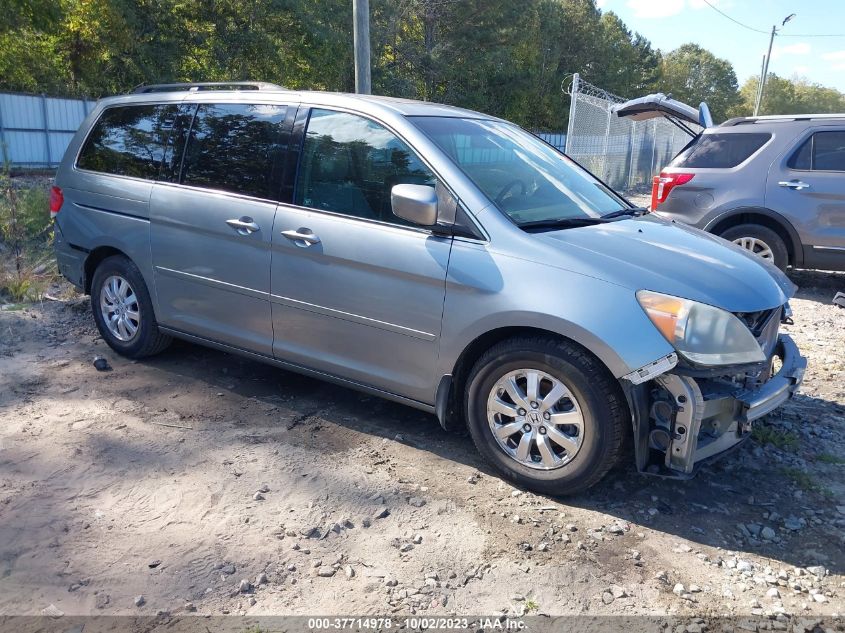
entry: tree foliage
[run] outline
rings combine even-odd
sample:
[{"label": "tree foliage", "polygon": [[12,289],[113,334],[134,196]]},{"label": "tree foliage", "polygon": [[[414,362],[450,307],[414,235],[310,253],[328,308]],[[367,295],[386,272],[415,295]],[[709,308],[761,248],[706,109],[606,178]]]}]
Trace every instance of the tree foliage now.
[{"label": "tree foliage", "polygon": [[671,93],[675,99],[696,106],[702,101],[706,101],[715,121],[725,120],[731,111],[739,105],[740,101],[737,78],[732,66],[728,61],[717,57],[710,52],[695,44],[685,44],[664,56],[662,64],[662,76],[659,83],[663,92]]},{"label": "tree foliage", "polygon": [[[573,72],[614,93],[633,98],[660,88],[694,105],[706,98],[718,119],[743,106],[731,64],[690,43],[663,56],[640,34],[632,33],[616,14],[599,10],[591,0],[370,0],[373,90],[379,94],[438,101],[489,112],[534,128],[563,129],[568,115],[568,99],[561,93],[561,83]],[[354,87],[351,0],[7,0],[0,18],[0,89],[93,97],[124,92],[141,83],[251,79],[278,83],[292,88],[349,91]]]},{"label": "tree foliage", "polygon": [[[837,90],[819,85],[801,77],[789,79],[770,73],[766,83],[759,114],[763,115],[771,114],[845,113],[845,95]],[[745,82],[740,91],[742,103],[735,111],[734,115],[747,116],[752,114],[760,78],[752,77]]]}]

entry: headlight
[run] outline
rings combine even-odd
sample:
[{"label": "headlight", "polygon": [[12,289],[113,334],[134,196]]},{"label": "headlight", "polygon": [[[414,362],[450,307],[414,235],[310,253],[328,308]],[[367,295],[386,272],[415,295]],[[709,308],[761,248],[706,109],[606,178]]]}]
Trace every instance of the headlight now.
[{"label": "headlight", "polygon": [[654,325],[682,356],[695,364],[712,366],[764,362],[765,357],[760,346],[745,324],[730,312],[698,302],[641,289],[636,294],[638,301]]}]

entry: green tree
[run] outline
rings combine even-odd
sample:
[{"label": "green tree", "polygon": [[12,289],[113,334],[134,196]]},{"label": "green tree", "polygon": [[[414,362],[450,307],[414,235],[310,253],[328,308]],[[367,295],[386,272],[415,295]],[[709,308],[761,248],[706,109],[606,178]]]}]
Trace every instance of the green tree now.
[{"label": "green tree", "polygon": [[717,57],[710,52],[695,44],[686,44],[666,54],[662,62],[662,77],[659,84],[663,92],[671,93],[674,98],[694,106],[702,101],[706,101],[711,110],[714,120],[719,121],[726,119],[729,115],[741,102],[736,75],[731,64],[726,60]]},{"label": "green tree", "polygon": [[[797,77],[790,79],[782,78],[773,73],[769,73],[759,114],[788,114],[833,113],[845,111],[845,95],[837,90],[811,82],[807,78]],[[756,76],[745,81],[740,91],[742,102],[733,112],[738,116],[748,116],[752,115],[759,80]]]},{"label": "green tree", "polygon": [[595,54],[602,59],[602,68],[599,80],[600,85],[611,92],[632,98],[649,92],[657,85],[661,75],[661,55],[651,47],[651,43],[638,33],[632,33],[615,13],[609,12],[601,16],[601,38]]}]

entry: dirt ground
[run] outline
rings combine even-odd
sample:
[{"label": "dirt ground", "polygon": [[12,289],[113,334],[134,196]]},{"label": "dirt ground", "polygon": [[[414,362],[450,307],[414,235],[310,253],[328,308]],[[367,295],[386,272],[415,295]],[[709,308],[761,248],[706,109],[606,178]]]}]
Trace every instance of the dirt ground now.
[{"label": "dirt ground", "polygon": [[[801,395],[757,425],[753,440],[686,483],[638,475],[627,463],[588,494],[560,500],[513,489],[481,461],[467,436],[443,433],[433,416],[298,375],[186,343],[177,343],[161,356],[136,363],[117,356],[98,338],[86,300],[52,301],[0,310],[0,615],[172,614],[669,614],[770,616],[834,616],[845,612],[845,313],[830,303],[836,290],[845,290],[845,274],[796,272],[792,278],[802,287],[793,304],[795,325],[786,326],[810,361]],[[91,363],[97,354],[107,358],[113,370],[99,373]]]}]

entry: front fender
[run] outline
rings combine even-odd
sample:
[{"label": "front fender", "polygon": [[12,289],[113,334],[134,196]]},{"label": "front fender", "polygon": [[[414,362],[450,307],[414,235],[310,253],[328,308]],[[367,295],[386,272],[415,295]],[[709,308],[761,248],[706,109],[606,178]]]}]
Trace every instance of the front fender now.
[{"label": "front fender", "polygon": [[634,290],[593,277],[488,250],[479,245],[455,242],[449,264],[441,341],[440,366],[441,374],[451,374],[462,353],[472,342],[489,332],[502,328],[528,328],[547,331],[573,340],[597,356],[617,378],[673,352],[673,348],[653,325],[637,302]]}]

